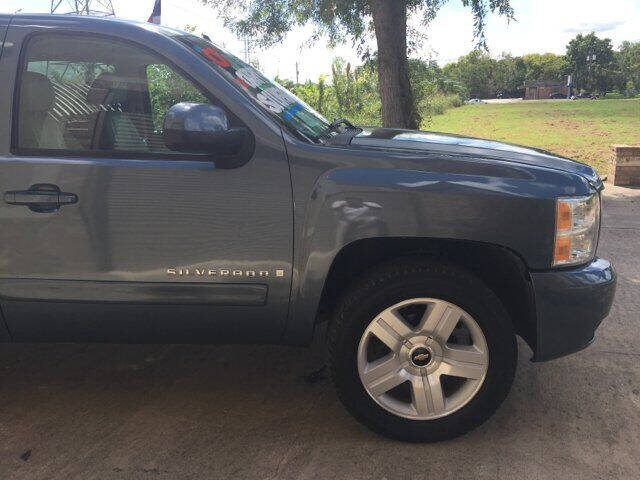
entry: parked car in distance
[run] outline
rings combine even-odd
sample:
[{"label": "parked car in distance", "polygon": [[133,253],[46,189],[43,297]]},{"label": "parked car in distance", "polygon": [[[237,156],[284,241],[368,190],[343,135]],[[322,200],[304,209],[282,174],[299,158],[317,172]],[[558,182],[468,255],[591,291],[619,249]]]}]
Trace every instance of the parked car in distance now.
[{"label": "parked car in distance", "polygon": [[331,122],[248,64],[203,38],[168,28],[113,19],[40,15],[0,15],[0,82],[4,91],[0,102],[0,342],[252,343],[309,344],[323,322],[327,327],[327,362],[339,399],[360,423],[386,436],[407,441],[436,441],[459,436],[487,420],[507,396],[515,374],[518,354],[516,335],[527,341],[535,363],[557,358],[587,347],[615,298],[616,276],[610,262],[597,256],[602,181],[592,167],[536,149],[486,140],[429,132],[357,126],[344,119]]},{"label": "parked car in distance", "polygon": [[583,92],[571,97],[573,99],[590,99],[595,100],[599,97],[598,96],[588,92]]}]

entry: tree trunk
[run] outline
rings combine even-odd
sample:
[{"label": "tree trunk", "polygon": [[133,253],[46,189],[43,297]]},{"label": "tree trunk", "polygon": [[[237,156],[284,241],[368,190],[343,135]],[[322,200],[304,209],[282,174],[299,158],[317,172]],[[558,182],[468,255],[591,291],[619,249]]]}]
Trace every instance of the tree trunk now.
[{"label": "tree trunk", "polygon": [[371,13],[373,18],[378,50],[378,68],[379,92],[381,97],[383,126],[390,127],[415,129],[419,128],[420,119],[416,109],[415,101],[409,77],[407,53],[407,9],[405,0],[370,0]]}]

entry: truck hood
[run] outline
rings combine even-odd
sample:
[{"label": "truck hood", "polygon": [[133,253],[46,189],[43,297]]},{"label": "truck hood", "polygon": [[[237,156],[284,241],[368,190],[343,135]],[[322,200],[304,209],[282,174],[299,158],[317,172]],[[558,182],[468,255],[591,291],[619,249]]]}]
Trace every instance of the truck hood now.
[{"label": "truck hood", "polygon": [[576,174],[586,178],[596,190],[601,188],[602,182],[598,175],[592,167],[570,159],[558,156],[543,150],[494,141],[443,133],[396,129],[378,128],[365,128],[350,140],[350,146],[358,148],[395,149],[461,155],[500,160],[553,169]]}]

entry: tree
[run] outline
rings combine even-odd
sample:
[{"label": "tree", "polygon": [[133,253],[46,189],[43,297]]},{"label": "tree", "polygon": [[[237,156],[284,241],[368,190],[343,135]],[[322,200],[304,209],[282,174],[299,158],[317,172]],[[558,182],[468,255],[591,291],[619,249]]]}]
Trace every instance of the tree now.
[{"label": "tree", "polygon": [[352,111],[356,106],[355,104],[359,97],[357,94],[357,85],[354,72],[352,70],[351,64],[338,57],[333,60],[332,67],[332,81],[334,90],[340,110],[344,112]]},{"label": "tree", "polygon": [[496,92],[496,88],[493,76],[496,63],[486,52],[477,49],[462,57],[460,57],[456,63],[446,65],[443,69],[444,74],[448,77],[466,86],[467,94],[472,97],[485,98],[490,98],[495,96]]},{"label": "tree", "polygon": [[525,80],[530,82],[537,81],[563,80],[569,69],[565,56],[558,55],[551,53],[538,54],[538,53],[524,55],[523,58],[526,70],[526,76]]},{"label": "tree", "polygon": [[[378,88],[382,106],[383,125],[389,127],[418,128],[420,121],[409,76],[407,21],[410,15],[421,15],[424,27],[434,18],[439,8],[450,0],[200,0],[219,11],[225,19],[226,24],[233,27],[238,33],[256,38],[265,46],[281,41],[287,32],[296,26],[311,24],[315,26],[314,39],[326,33],[331,44],[351,37],[361,48],[369,37],[374,37],[377,45],[378,69]],[[479,46],[486,49],[485,30],[485,17],[492,11],[509,19],[513,19],[514,13],[509,0],[461,0],[464,7],[470,7],[474,20],[474,35]]]},{"label": "tree", "polygon": [[500,59],[497,61],[494,73],[494,81],[497,92],[510,97],[521,96],[523,87],[526,77],[526,64],[522,57],[514,57],[507,53],[503,53]]},{"label": "tree", "polygon": [[326,81],[324,75],[320,75],[318,82],[318,97],[316,105],[319,112],[323,113],[325,112],[326,100],[327,97],[326,92]]},{"label": "tree", "polygon": [[408,65],[410,81],[416,102],[418,106],[427,99],[435,94],[439,91],[444,91],[444,79],[442,71],[435,61],[426,61],[419,59],[410,59]]},{"label": "tree", "polygon": [[619,72],[618,76],[618,87],[621,92],[627,92],[630,97],[636,92],[640,91],[640,41],[635,42],[624,41],[621,45],[618,52],[615,52],[617,68]]},{"label": "tree", "polygon": [[587,35],[578,34],[575,38],[571,40],[567,46],[566,55],[569,66],[574,75],[574,83],[577,89],[585,89],[591,91],[597,90],[601,93],[605,94],[609,86],[612,82],[614,71],[614,54],[610,38],[600,39],[593,32]]},{"label": "tree", "polygon": [[159,64],[155,65],[149,65],[146,71],[149,85],[149,91],[151,102],[153,123],[156,130],[162,131],[165,113],[174,105],[180,102],[189,101],[196,103],[208,103],[207,99],[199,90],[194,87],[192,83],[176,73],[173,69],[165,65]]}]

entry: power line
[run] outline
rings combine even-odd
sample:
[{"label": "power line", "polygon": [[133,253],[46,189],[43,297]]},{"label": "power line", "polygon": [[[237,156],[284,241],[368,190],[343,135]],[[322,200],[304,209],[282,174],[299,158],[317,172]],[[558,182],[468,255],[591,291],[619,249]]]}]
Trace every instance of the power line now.
[{"label": "power line", "polygon": [[115,11],[113,5],[112,0],[51,0],[50,13],[77,15],[106,16],[115,16]]}]

